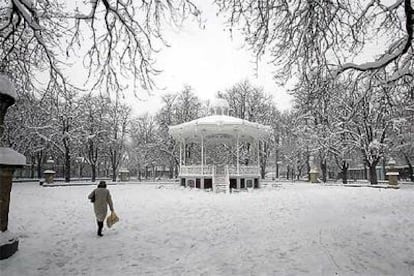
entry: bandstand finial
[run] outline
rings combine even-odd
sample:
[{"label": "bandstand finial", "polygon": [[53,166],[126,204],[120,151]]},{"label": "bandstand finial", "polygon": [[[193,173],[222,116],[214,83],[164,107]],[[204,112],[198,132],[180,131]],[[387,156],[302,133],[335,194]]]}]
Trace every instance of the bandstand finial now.
[{"label": "bandstand finial", "polygon": [[229,105],[226,99],[219,98],[215,98],[211,103],[210,111],[212,115],[229,115]]}]

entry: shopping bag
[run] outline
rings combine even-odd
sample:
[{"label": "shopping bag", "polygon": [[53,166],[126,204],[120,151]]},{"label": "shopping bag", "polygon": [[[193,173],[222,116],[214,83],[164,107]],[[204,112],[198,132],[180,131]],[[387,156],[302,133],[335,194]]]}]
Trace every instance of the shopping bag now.
[{"label": "shopping bag", "polygon": [[117,216],[115,212],[111,212],[111,214],[107,217],[106,221],[108,228],[112,227],[112,225],[119,221],[119,217]]}]

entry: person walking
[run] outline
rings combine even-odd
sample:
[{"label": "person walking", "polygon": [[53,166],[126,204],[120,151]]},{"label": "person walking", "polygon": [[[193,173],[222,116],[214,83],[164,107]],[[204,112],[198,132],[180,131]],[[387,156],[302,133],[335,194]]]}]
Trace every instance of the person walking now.
[{"label": "person walking", "polygon": [[94,210],[97,221],[98,228],[97,235],[101,237],[103,236],[102,231],[104,223],[107,213],[107,206],[108,204],[111,211],[112,213],[114,210],[111,195],[108,189],[106,188],[107,186],[105,181],[100,181],[96,189],[95,189],[89,194],[88,198],[93,202],[94,206]]}]

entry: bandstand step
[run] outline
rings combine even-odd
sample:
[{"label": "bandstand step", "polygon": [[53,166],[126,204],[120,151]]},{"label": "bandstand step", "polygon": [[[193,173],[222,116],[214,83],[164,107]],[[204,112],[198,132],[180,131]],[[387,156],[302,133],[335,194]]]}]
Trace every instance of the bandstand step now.
[{"label": "bandstand step", "polygon": [[217,193],[220,192],[224,192],[224,193],[228,192],[228,185],[224,183],[219,183],[215,184],[215,190]]}]

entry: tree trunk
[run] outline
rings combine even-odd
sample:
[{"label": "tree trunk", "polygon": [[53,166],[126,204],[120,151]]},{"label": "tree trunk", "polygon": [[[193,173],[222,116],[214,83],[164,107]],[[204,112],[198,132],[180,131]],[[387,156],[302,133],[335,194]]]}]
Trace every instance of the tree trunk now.
[{"label": "tree trunk", "polygon": [[414,182],[414,172],[413,167],[407,154],[404,154],[404,156],[408,166],[408,170],[409,176],[411,181]]},{"label": "tree trunk", "polygon": [[347,184],[347,177],[349,165],[346,161],[342,161],[342,169],[341,167],[342,173],[342,182],[343,184]]},{"label": "tree trunk", "polygon": [[32,178],[33,179],[35,175],[35,164],[36,160],[35,156],[32,155],[31,158],[30,174],[30,178]]},{"label": "tree trunk", "polygon": [[137,170],[137,177],[138,181],[141,181],[141,167],[142,166],[138,165]]},{"label": "tree trunk", "polygon": [[82,179],[83,175],[83,163],[79,163],[79,167],[80,165],[79,170],[79,178]]},{"label": "tree trunk", "polygon": [[279,159],[278,161],[279,157],[279,154],[278,145],[276,145],[275,158],[275,170],[276,170],[275,174],[275,178],[278,179],[279,177],[279,163],[278,165]]},{"label": "tree trunk", "polygon": [[179,174],[179,166],[177,165],[175,165],[175,178],[178,178]]},{"label": "tree trunk", "polygon": [[91,181],[94,182],[96,181],[96,164],[94,163],[92,164],[91,165]]},{"label": "tree trunk", "polygon": [[322,180],[325,184],[327,180],[327,170],[326,159],[322,159],[324,160],[320,162],[321,169],[322,173]]},{"label": "tree trunk", "polygon": [[70,182],[71,173],[70,169],[71,171],[70,152],[69,147],[65,147],[65,152],[64,156],[65,160],[65,165],[64,174],[65,182]]},{"label": "tree trunk", "polygon": [[170,165],[169,168],[169,179],[172,179],[174,176],[174,165]]},{"label": "tree trunk", "polygon": [[311,178],[310,173],[311,168],[310,163],[310,154],[308,150],[307,151],[306,161],[306,165],[307,171],[308,180],[309,182]]},{"label": "tree trunk", "polygon": [[109,177],[109,165],[107,160],[105,157],[104,170],[104,175],[105,177]]},{"label": "tree trunk", "polygon": [[260,169],[261,179],[264,179],[265,177],[265,166],[261,165],[263,166],[260,166]]},{"label": "tree trunk", "polygon": [[280,164],[276,163],[276,169],[275,178],[278,179],[279,177],[279,165]]},{"label": "tree trunk", "polygon": [[366,163],[364,163],[364,167],[363,176],[364,179],[368,180],[368,171]]},{"label": "tree trunk", "polygon": [[408,163],[408,171],[410,178],[411,182],[414,182],[414,172],[413,167],[411,163]]},{"label": "tree trunk", "polygon": [[115,182],[116,182],[117,177],[116,172],[116,167],[113,163],[112,165],[112,181]]},{"label": "tree trunk", "polygon": [[117,156],[118,153],[117,150],[113,150],[112,152],[111,150],[111,159],[112,175],[112,181],[115,182],[116,182],[117,176],[116,172],[118,163]]},{"label": "tree trunk", "polygon": [[376,170],[376,166],[378,162],[372,162],[374,163],[367,165],[369,166],[369,170],[370,182],[372,185],[378,184],[378,182]]},{"label": "tree trunk", "polygon": [[37,177],[40,178],[42,177],[42,163],[43,161],[42,154],[43,156],[42,151],[41,151],[36,154],[37,168]]},{"label": "tree trunk", "polygon": [[296,176],[297,180],[300,180],[300,177],[302,173],[302,167],[300,170],[299,168]]},{"label": "tree trunk", "polygon": [[288,164],[287,167],[287,171],[286,178],[289,179],[290,170],[290,166]]}]

